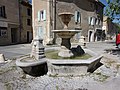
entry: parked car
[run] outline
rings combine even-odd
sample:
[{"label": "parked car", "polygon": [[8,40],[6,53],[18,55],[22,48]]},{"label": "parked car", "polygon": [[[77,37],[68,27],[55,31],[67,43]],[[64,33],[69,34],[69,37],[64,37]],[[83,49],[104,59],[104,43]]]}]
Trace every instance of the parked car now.
[{"label": "parked car", "polygon": [[117,33],[116,40],[116,45],[119,49],[120,47],[120,32],[118,35]]}]

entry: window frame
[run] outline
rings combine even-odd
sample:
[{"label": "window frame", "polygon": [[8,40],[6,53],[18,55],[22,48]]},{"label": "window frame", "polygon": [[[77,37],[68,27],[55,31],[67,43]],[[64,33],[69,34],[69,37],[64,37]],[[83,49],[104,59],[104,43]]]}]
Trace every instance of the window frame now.
[{"label": "window frame", "polygon": [[31,19],[27,19],[27,25],[30,26],[31,26]]},{"label": "window frame", "polygon": [[30,16],[31,16],[31,9],[29,8],[27,8],[27,15]]},{"label": "window frame", "polygon": [[5,18],[6,18],[6,11],[5,6],[0,6],[0,17]]},{"label": "window frame", "polygon": [[8,33],[7,35],[7,28],[3,28],[5,27],[1,28],[0,26],[0,37],[7,37]]},{"label": "window frame", "polygon": [[46,10],[42,10],[38,11],[38,22],[42,21],[46,21]]}]

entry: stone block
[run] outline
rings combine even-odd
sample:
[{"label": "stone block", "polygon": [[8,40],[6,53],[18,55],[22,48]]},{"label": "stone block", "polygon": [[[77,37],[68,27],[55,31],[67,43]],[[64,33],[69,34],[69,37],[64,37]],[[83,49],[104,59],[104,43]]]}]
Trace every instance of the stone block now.
[{"label": "stone block", "polygon": [[0,54],[0,63],[4,63],[5,62],[5,58],[3,54]]}]

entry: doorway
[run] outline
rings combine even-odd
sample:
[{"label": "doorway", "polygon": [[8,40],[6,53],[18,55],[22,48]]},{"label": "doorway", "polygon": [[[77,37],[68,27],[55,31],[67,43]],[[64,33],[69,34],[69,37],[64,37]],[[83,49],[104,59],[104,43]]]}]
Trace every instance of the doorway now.
[{"label": "doorway", "polygon": [[89,39],[88,39],[90,43],[91,39],[92,31],[89,31]]},{"label": "doorway", "polygon": [[89,30],[88,33],[88,40],[89,42],[93,42],[94,40],[94,31],[93,30]]},{"label": "doorway", "polygon": [[102,39],[102,29],[96,29],[96,37],[97,41],[101,41]]},{"label": "doorway", "polygon": [[17,28],[11,28],[11,42],[13,43],[17,43]]},{"label": "doorway", "polygon": [[28,30],[27,33],[27,43],[31,42],[29,40],[29,38],[30,36]]},{"label": "doorway", "polygon": [[30,43],[32,40],[32,33],[28,31],[27,32],[27,43]]}]

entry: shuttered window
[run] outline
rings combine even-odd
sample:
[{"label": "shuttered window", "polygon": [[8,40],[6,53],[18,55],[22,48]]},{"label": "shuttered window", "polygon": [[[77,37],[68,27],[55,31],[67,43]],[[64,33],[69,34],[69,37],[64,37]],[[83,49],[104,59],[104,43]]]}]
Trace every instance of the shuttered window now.
[{"label": "shuttered window", "polygon": [[91,23],[92,17],[88,17],[88,24],[91,25]]},{"label": "shuttered window", "polygon": [[81,13],[79,11],[75,11],[75,22],[77,23],[81,23]]},{"label": "shuttered window", "polygon": [[91,21],[91,25],[95,25],[95,17],[92,17]]},{"label": "shuttered window", "polygon": [[40,21],[40,11],[38,11],[38,21]]},{"label": "shuttered window", "polygon": [[94,17],[88,17],[88,24],[91,25],[95,25],[96,23],[96,18]]},{"label": "shuttered window", "polygon": [[38,11],[38,21],[40,22],[41,21],[45,21],[46,19],[46,10],[40,10],[42,11]]}]

